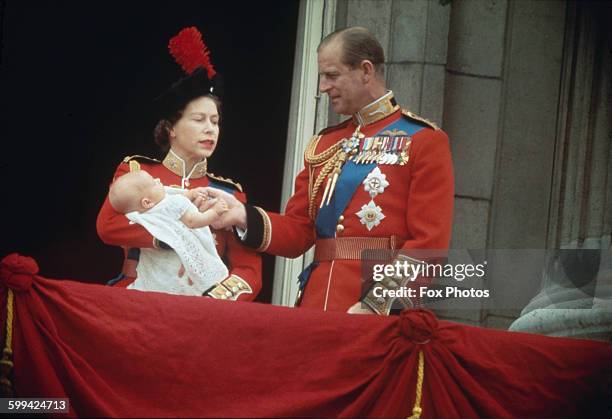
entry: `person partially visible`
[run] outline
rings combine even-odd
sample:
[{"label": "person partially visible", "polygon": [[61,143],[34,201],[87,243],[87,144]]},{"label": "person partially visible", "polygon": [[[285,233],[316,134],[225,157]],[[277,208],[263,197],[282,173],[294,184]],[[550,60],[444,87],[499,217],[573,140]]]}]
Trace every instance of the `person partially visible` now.
[{"label": "person partially visible", "polygon": [[[187,75],[179,80],[156,99],[158,122],[154,131],[154,137],[165,156],[160,160],[139,155],[126,157],[115,170],[114,180],[128,173],[143,170],[157,178],[165,185],[187,190],[202,187],[221,189],[241,202],[246,202],[246,196],[239,184],[229,179],[214,175],[208,171],[207,160],[213,155],[218,143],[220,131],[221,84],[220,79],[210,61],[209,53],[198,30],[192,27],[182,30],[170,40],[169,47],[171,53]],[[136,280],[142,249],[155,249],[171,252],[170,246],[152,234],[139,224],[130,224],[127,218],[113,208],[107,196],[98,215],[96,226],[99,237],[106,244],[120,246],[124,249],[125,258],[121,275],[110,284],[126,287]],[[228,275],[205,294],[214,298],[233,300],[253,300],[261,288],[261,258],[257,253],[239,244],[230,230],[212,230],[218,252],[228,268]],[[193,203],[198,207],[205,204],[199,196]]]},{"label": "person partially visible", "polygon": [[[395,299],[390,294],[376,296],[375,287],[367,283],[362,271],[362,251],[373,250],[396,255],[408,264],[423,263],[408,255],[424,250],[446,251],[450,241],[454,192],[453,169],[448,136],[434,124],[400,107],[385,81],[385,60],[383,48],[375,37],[364,27],[351,27],[336,31],[323,39],[318,48],[319,90],[328,95],[334,113],[351,116],[340,124],[325,129],[311,139],[304,153],[305,168],[295,179],[294,193],[287,203],[285,213],[279,214],[242,203],[218,191],[210,191],[211,197],[225,197],[230,209],[216,226],[234,225],[243,230],[239,233],[244,244],[258,251],[286,257],[298,257],[314,245],[314,261],[300,276],[301,307],[356,313],[389,314]],[[387,278],[378,285],[393,290],[405,285],[408,278],[395,279]],[[421,301],[409,297],[398,299],[402,307],[420,306]]]},{"label": "person partially visible", "polygon": [[[115,180],[109,189],[109,200],[112,207],[118,212],[125,214],[129,220],[146,228],[150,233],[170,246],[172,251],[153,249],[141,249],[140,260],[137,269],[137,279],[127,287],[142,291],[155,291],[173,294],[201,296],[217,283],[227,277],[228,270],[218,255],[209,225],[227,210],[227,204],[222,200],[218,200],[202,213],[192,202],[205,194],[199,189],[185,191],[180,189],[170,188],[166,189],[163,184],[145,171],[141,170],[128,173]],[[179,274],[184,271],[187,275]]]}]

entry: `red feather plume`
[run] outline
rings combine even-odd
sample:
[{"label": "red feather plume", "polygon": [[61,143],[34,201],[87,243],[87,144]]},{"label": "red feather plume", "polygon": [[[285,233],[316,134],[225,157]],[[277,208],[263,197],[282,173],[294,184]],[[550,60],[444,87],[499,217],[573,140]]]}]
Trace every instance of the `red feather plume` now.
[{"label": "red feather plume", "polygon": [[171,54],[177,63],[182,67],[185,72],[189,75],[199,67],[206,69],[209,80],[213,78],[216,72],[210,60],[210,51],[204,43],[200,32],[194,27],[183,28],[175,37],[170,40],[168,46]]}]

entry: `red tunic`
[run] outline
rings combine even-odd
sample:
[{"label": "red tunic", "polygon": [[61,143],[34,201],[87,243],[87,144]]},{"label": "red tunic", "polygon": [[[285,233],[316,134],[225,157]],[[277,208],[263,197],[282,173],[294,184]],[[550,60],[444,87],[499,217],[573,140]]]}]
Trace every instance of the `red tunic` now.
[{"label": "red tunic", "polygon": [[[377,165],[389,183],[383,192],[374,198],[375,204],[381,208],[384,216],[379,225],[368,230],[357,214],[372,199],[361,184],[352,196],[338,223],[343,225],[336,230],[335,237],[350,237],[363,238],[396,236],[403,242],[402,249],[447,249],[450,241],[454,192],[454,181],[448,137],[444,132],[424,124],[412,137],[408,163],[404,165]],[[284,215],[266,211],[269,221],[264,219],[265,231],[259,249],[271,254],[294,258],[304,253],[314,244],[317,237],[314,222],[309,216],[309,183],[316,179],[323,166],[311,167],[306,161],[305,168],[298,176],[295,182],[295,194],[289,199]],[[305,289],[301,306],[326,310],[346,310],[360,300],[362,294],[361,264],[359,260],[336,259],[322,262],[313,270]],[[350,138],[357,126],[352,119],[335,127],[324,130],[314,153],[319,154],[334,145],[342,138]],[[403,118],[418,122],[420,118],[412,119],[396,110],[382,119],[361,127],[361,132],[368,137],[384,131],[386,127]],[[322,200],[324,184],[315,197],[316,209]],[[250,222],[248,235],[252,233]],[[267,237],[270,243],[266,248]],[[311,169],[315,174],[309,176]]]},{"label": "red tunic", "polygon": [[[229,275],[235,275],[245,280],[251,287],[254,293],[240,295],[238,300],[254,300],[261,288],[261,259],[258,254],[240,244],[230,231],[213,231],[217,245],[217,250],[222,259],[228,264]],[[124,250],[126,257],[129,248],[153,248],[153,236],[143,227],[137,224],[130,224],[125,215],[116,212],[110,204],[107,196],[98,215],[96,227],[99,236],[104,243],[111,245],[121,246]],[[139,164],[142,170],[145,170],[155,178],[159,178],[165,186],[180,186],[182,178],[160,163],[151,159],[143,160],[139,159]],[[229,182],[215,178],[209,179],[210,174],[202,177],[189,179],[189,188],[223,185],[226,190],[233,189],[235,197],[246,203],[246,195],[235,187]],[[113,178],[116,178],[130,171],[129,163],[123,161],[118,167]],[[135,278],[126,278],[126,280],[121,281],[117,285],[128,286]]]}]

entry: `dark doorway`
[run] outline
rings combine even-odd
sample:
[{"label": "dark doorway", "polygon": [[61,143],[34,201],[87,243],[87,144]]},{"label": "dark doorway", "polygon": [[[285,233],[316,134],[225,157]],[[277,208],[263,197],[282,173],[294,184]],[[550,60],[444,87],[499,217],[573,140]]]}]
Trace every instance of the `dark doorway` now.
[{"label": "dark doorway", "polygon": [[[183,27],[197,25],[212,53],[213,64],[225,78],[222,130],[219,146],[209,165],[211,172],[242,182],[250,201],[269,209],[279,209],[299,1],[255,2],[166,2],[161,5],[143,2],[71,2],[33,4],[6,0],[2,4],[1,109],[1,136],[4,147],[0,162],[4,195],[1,220],[0,256],[15,251],[37,259],[43,276],[101,283],[116,275],[121,266],[121,250],[104,245],[96,236],[95,219],[116,166],[124,156],[135,154],[157,156],[158,151],[152,140],[153,119],[150,110],[151,100],[180,76],[180,69],[167,52],[167,41]],[[265,259],[265,285],[259,300],[270,301],[273,258]]]}]

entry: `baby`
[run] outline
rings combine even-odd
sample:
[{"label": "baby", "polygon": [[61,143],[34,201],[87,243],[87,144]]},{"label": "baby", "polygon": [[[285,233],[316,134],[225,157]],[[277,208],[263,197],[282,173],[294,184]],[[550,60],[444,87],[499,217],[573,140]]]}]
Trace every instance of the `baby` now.
[{"label": "baby", "polygon": [[[206,195],[196,190],[185,190],[166,187],[148,173],[142,170],[128,173],[116,179],[110,187],[109,196],[110,203],[115,210],[126,215],[130,222],[140,224],[159,240],[168,244],[174,251],[143,248],[140,253],[136,279],[128,288],[146,291],[155,291],[186,295],[201,295],[211,287],[228,276],[228,269],[218,255],[209,225],[220,215],[227,211],[227,204],[222,200],[217,200],[212,207],[201,213],[191,201],[197,197]],[[187,275],[180,278],[178,274],[182,264]]]}]

